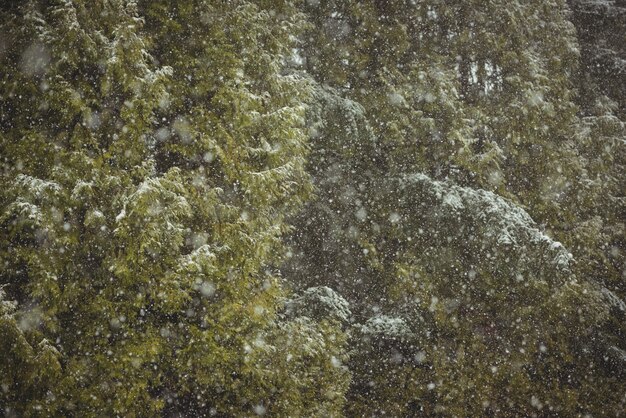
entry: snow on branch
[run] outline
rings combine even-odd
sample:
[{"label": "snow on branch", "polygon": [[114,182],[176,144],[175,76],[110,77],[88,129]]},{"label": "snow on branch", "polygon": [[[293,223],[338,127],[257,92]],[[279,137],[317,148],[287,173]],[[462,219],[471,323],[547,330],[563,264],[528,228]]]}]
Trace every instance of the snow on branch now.
[{"label": "snow on branch", "polygon": [[411,174],[400,180],[400,192],[398,198],[408,212],[405,216],[416,222],[416,229],[423,229],[423,240],[442,240],[444,246],[461,246],[464,253],[469,253],[472,261],[482,264],[491,271],[504,273],[508,270],[516,276],[527,273],[547,277],[564,277],[570,275],[573,257],[561,243],[554,240],[544,233],[524,209],[514,203],[491,192],[459,186],[447,181],[436,181],[423,174]]}]

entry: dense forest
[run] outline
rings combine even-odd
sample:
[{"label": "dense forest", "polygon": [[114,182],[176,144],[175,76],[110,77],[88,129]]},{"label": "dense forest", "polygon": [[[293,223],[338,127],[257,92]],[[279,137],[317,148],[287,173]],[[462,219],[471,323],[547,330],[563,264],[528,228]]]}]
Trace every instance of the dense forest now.
[{"label": "dense forest", "polygon": [[7,417],[207,417],[254,416],[367,417],[456,416],[614,417],[626,415],[626,3],[622,0],[176,0],[4,0],[0,6],[0,411]]}]

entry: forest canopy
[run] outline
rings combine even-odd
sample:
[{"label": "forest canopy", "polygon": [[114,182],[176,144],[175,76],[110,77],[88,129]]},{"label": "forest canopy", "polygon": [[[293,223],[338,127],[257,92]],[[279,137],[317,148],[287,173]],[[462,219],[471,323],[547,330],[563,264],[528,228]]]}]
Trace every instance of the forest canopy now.
[{"label": "forest canopy", "polygon": [[178,0],[30,0],[1,2],[0,11],[0,410],[6,417],[193,416],[618,416],[626,410],[626,61],[626,6],[618,0],[471,0],[459,1],[341,0]]}]

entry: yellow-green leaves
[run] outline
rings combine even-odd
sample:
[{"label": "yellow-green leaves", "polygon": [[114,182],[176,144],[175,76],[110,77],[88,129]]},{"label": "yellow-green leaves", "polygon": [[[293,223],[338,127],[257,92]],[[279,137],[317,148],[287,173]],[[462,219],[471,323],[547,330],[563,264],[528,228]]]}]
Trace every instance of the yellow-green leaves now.
[{"label": "yellow-green leaves", "polygon": [[[4,412],[31,415],[46,402],[57,409],[40,409],[49,414],[92,416],[104,415],[151,416],[163,413],[245,415],[264,412],[339,414],[348,372],[331,364],[331,356],[341,357],[344,336],[338,325],[279,319],[283,289],[276,268],[283,256],[281,237],[290,228],[286,221],[310,195],[311,183],[304,169],[307,149],[304,125],[304,100],[309,93],[303,77],[286,73],[284,57],[291,53],[304,20],[291,2],[140,2],[116,0],[86,3],[81,1],[28,2],[23,6],[3,8],[0,30],[16,41],[0,58],[3,71],[0,195],[0,260],[3,272],[0,282],[16,305],[2,315],[2,354],[17,359],[0,392]],[[32,365],[41,365],[42,379],[31,379]],[[59,380],[59,390],[52,390],[46,375]],[[312,348],[301,347],[301,341],[311,342]],[[37,348],[44,335],[50,341]]]}]

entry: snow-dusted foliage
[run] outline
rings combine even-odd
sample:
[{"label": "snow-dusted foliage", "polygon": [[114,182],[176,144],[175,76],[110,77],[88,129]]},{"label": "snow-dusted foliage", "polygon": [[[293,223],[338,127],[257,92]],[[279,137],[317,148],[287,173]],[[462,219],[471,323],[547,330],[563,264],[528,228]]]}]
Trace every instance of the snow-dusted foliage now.
[{"label": "snow-dusted foliage", "polygon": [[350,380],[350,372],[347,366],[346,334],[333,324],[306,317],[296,317],[279,323],[277,328],[256,339],[244,347],[246,354],[244,360],[248,366],[259,368],[251,372],[259,373],[262,381],[284,381],[284,387],[281,392],[270,395],[253,393],[251,396],[258,398],[258,403],[264,405],[271,416],[338,416],[345,402],[345,396]]},{"label": "snow-dusted foliage", "polygon": [[341,364],[345,336],[339,325],[299,319],[282,322],[277,314],[284,292],[275,270],[283,254],[281,237],[290,227],[285,221],[310,194],[311,184],[304,167],[307,148],[303,104],[308,94],[300,77],[285,74],[283,56],[293,49],[305,22],[291,3],[184,1],[62,1],[49,3],[36,0],[0,4],[0,289],[15,303],[8,304],[0,297],[0,412],[12,416],[195,416],[302,415],[317,410],[320,416],[338,416],[350,374]]},{"label": "snow-dusted foliage", "polygon": [[626,403],[626,242],[625,7],[619,0],[440,1],[370,0],[283,1],[139,0],[0,1],[0,415],[29,416],[620,416]]},{"label": "snow-dusted foliage", "polygon": [[[594,252],[594,262],[586,255],[601,247],[599,231],[606,227],[597,222],[581,223],[594,195],[585,184],[605,182],[587,169],[595,166],[597,174],[621,170],[605,167],[611,157],[604,155],[590,165],[578,154],[581,144],[571,81],[580,51],[564,1],[513,3],[496,1],[464,3],[418,2],[308,2],[306,10],[314,24],[302,47],[303,67],[326,90],[317,96],[325,113],[311,105],[308,122],[313,128],[310,170],[318,187],[317,197],[296,221],[292,255],[283,272],[299,288],[328,285],[347,298],[358,324],[377,314],[402,319],[415,335],[410,345],[392,345],[373,337],[371,350],[353,334],[352,382],[347,410],[354,415],[522,415],[540,411],[573,415],[621,402],[611,391],[598,389],[597,381],[616,382],[601,362],[607,347],[624,335],[599,290],[601,282],[619,288],[622,240],[611,238],[602,255]],[[362,120],[363,138],[353,137],[352,120]],[[620,183],[615,176],[603,189],[616,196]],[[589,346],[594,341],[603,341],[594,352],[594,365],[589,366]],[[602,148],[606,145],[587,132],[589,144]],[[610,212],[615,236],[620,235],[620,222]],[[624,204],[615,199],[613,205],[599,204],[620,211]],[[563,378],[565,357],[568,363],[570,379]],[[407,387],[406,392],[389,391],[388,387]],[[338,106],[346,98],[353,106]],[[543,382],[558,382],[558,390]],[[562,394],[573,393],[573,403]]]},{"label": "snow-dusted foliage", "polygon": [[307,289],[285,303],[286,314],[292,317],[307,317],[314,318],[318,320],[326,319],[335,320],[345,325],[350,324],[352,314],[350,310],[349,304],[345,299],[330,288],[326,286],[320,286]]},{"label": "snow-dusted foliage", "polygon": [[626,316],[626,302],[621,299],[613,292],[608,289],[603,287],[600,291],[607,304],[614,310],[621,315]]},{"label": "snow-dusted foliage", "polygon": [[580,154],[579,161],[585,170],[580,179],[580,184],[569,205],[575,209],[577,221],[571,225],[571,233],[564,234],[564,243],[573,248],[577,248],[584,261],[578,265],[585,275],[615,291],[622,299],[626,299],[626,283],[623,273],[626,269],[626,209],[626,117],[626,88],[625,77],[626,49],[623,40],[626,36],[626,8],[623,2],[615,1],[571,0],[572,20],[577,27],[581,49],[579,86],[580,92],[578,99],[582,114],[576,139]]},{"label": "snow-dusted foliage", "polygon": [[[4,394],[0,406],[6,416],[16,416],[18,412],[24,411],[26,415],[39,415],[42,410],[46,410],[54,400],[48,396],[61,375],[61,366],[59,361],[62,356],[53,343],[42,337],[41,333],[37,332],[35,323],[33,328],[25,316],[17,312],[17,303],[6,299],[5,290],[0,285],[0,354],[0,387]],[[20,388],[19,393],[12,393],[7,397],[8,389],[16,386]],[[12,402],[20,402],[25,406],[12,406]]]},{"label": "snow-dusted foliage", "polygon": [[[417,242],[440,242],[441,247],[459,247],[463,250],[457,255],[468,261],[470,268],[490,270],[492,274],[496,274],[503,280],[515,280],[520,281],[529,276],[553,282],[560,281],[572,273],[573,256],[560,243],[548,237],[521,207],[491,192],[458,186],[450,182],[433,180],[422,174],[413,174],[401,180],[398,188],[400,192],[397,200],[401,208],[399,216],[404,226],[411,226],[412,233],[407,237]],[[472,273],[468,271],[467,275],[475,275],[476,271]]]},{"label": "snow-dusted foliage", "polygon": [[[476,413],[492,408],[507,410],[512,405],[517,405],[541,386],[545,402],[562,411],[572,407],[561,401],[559,392],[532,381],[539,375],[542,382],[554,379],[562,353],[582,360],[588,354],[580,347],[595,344],[595,352],[609,356],[611,338],[590,330],[610,319],[609,307],[596,286],[575,277],[575,262],[569,251],[542,231],[525,210],[509,200],[483,190],[459,186],[450,181],[437,181],[423,174],[413,174],[400,178],[383,180],[384,202],[393,202],[366,219],[379,226],[369,251],[380,278],[369,285],[380,290],[375,306],[383,312],[363,323],[354,337],[352,404],[357,412],[393,410],[395,414],[407,414],[419,407],[426,410],[467,411],[454,402],[444,400],[473,395],[489,403],[489,407],[476,405]],[[499,392],[505,375],[521,384],[505,394]],[[411,390],[401,393],[390,393],[384,381],[390,381],[394,387],[407,386]],[[386,366],[366,368],[358,363],[372,358]],[[577,385],[592,385],[581,368]],[[474,376],[463,385],[453,376]],[[437,402],[423,402],[429,393],[436,397]],[[542,364],[553,364],[556,369],[544,369]],[[586,305],[584,312],[577,308]]]},{"label": "snow-dusted foliage", "polygon": [[348,138],[353,138],[355,148],[362,147],[366,147],[368,142],[370,143],[374,141],[372,128],[370,127],[365,114],[365,108],[357,102],[342,96],[340,92],[328,86],[315,86],[312,90],[311,103],[308,110],[309,129],[312,140],[317,140],[322,136]]},{"label": "snow-dusted foliage", "polygon": [[405,340],[409,340],[415,336],[412,330],[402,318],[386,316],[381,314],[368,319],[360,328],[360,332],[367,338],[371,339],[394,340],[402,341]]}]

